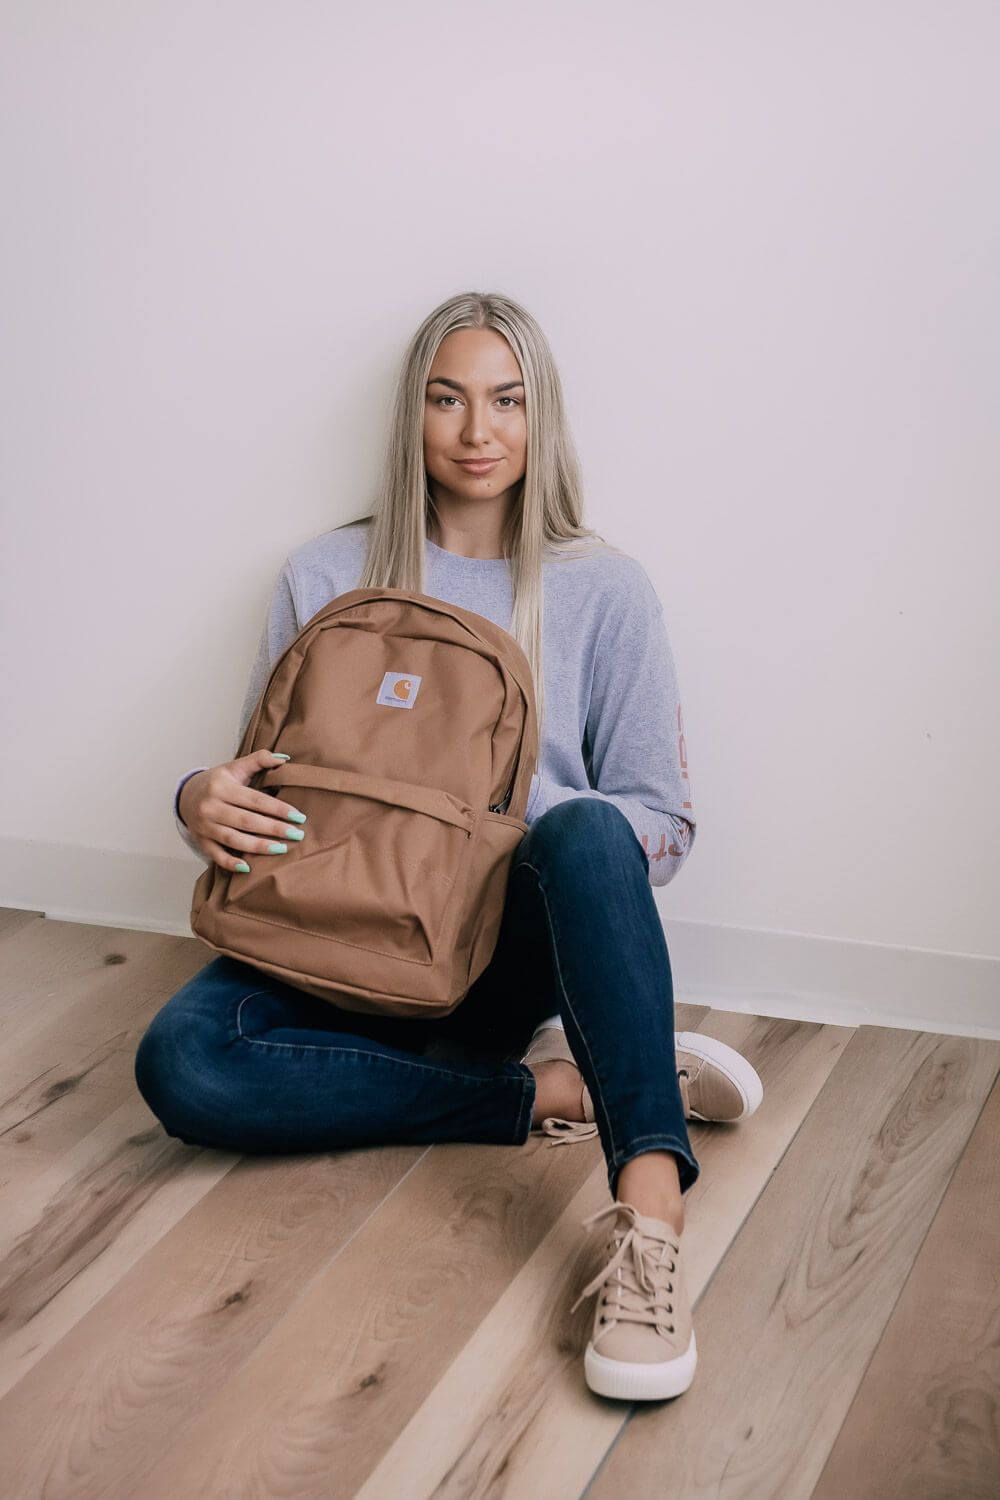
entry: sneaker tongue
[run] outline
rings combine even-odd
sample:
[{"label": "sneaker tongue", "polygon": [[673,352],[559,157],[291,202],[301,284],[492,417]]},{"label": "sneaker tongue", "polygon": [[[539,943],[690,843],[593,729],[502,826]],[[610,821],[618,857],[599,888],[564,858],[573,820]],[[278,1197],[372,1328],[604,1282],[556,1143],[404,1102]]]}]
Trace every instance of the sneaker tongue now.
[{"label": "sneaker tongue", "polygon": [[673,1241],[678,1239],[677,1231],[668,1222],[650,1215],[643,1214],[636,1210],[635,1215],[635,1222],[638,1229],[644,1233]]}]

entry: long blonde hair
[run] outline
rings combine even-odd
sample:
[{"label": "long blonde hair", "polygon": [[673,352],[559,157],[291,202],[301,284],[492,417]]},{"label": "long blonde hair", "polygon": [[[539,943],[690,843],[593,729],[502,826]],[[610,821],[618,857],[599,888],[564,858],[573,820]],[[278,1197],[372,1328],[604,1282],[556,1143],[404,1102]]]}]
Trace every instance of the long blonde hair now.
[{"label": "long blonde hair", "polygon": [[463,328],[493,328],[507,339],[519,363],[524,384],[527,445],[526,468],[502,535],[502,552],[510,568],[513,604],[509,631],[525,653],[533,672],[540,743],[544,716],[544,678],[542,644],[543,562],[592,556],[595,550],[622,551],[582,522],[583,502],[579,463],[567,422],[561,383],[550,346],[540,326],[525,308],[502,294],[469,292],[452,296],[429,313],[408,342],[399,368],[377,502],[371,518],[366,557],[358,587],[395,587],[425,592],[425,547],[431,515],[436,516],[423,459],[423,429],[427,378],[440,342],[452,331]]}]

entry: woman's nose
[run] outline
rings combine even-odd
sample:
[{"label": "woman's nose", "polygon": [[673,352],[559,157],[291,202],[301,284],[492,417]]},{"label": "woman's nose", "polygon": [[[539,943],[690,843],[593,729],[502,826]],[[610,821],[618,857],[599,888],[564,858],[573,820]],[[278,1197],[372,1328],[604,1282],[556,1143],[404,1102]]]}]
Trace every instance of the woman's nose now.
[{"label": "woman's nose", "polygon": [[489,435],[490,428],[487,413],[474,403],[469,405],[467,418],[464,428],[463,435],[467,441],[472,442],[478,441]]}]

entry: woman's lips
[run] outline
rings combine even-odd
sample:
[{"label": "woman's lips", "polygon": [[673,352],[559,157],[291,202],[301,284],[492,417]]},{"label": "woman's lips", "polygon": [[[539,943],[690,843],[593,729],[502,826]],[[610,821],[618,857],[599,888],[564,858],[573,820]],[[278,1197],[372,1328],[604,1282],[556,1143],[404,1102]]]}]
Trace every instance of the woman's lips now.
[{"label": "woman's lips", "polygon": [[455,461],[468,471],[477,474],[486,473],[493,469],[500,461],[499,459],[493,460],[471,461]]}]

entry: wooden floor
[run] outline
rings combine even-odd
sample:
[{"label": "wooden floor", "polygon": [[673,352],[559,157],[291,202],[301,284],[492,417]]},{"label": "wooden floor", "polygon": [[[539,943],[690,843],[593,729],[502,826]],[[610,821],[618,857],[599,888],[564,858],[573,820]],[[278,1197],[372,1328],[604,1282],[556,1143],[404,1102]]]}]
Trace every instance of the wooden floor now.
[{"label": "wooden floor", "polygon": [[197,940],[46,920],[38,913],[0,910],[3,1102],[0,1142],[0,1496],[46,1498],[314,1497],[640,1500],[715,1496],[783,1500],[997,1500],[1000,1479],[1000,1042],[876,1027],[839,1027],[677,1006],[677,1028],[700,1029],[741,1049],[764,1078],[764,1104],[746,1124],[689,1126],[702,1177],[687,1196],[684,1244],[700,1358],[693,1386],[674,1401],[629,1404],[594,1396],[583,1382],[582,1357],[595,1301],[567,1310],[604,1255],[579,1221],[609,1200],[599,1140],[558,1146],[536,1134],[522,1147],[464,1144],[378,1146],[329,1154],[255,1158],[191,1147],[166,1135],[134,1086],[133,1054],[160,1005],[213,955]]}]

